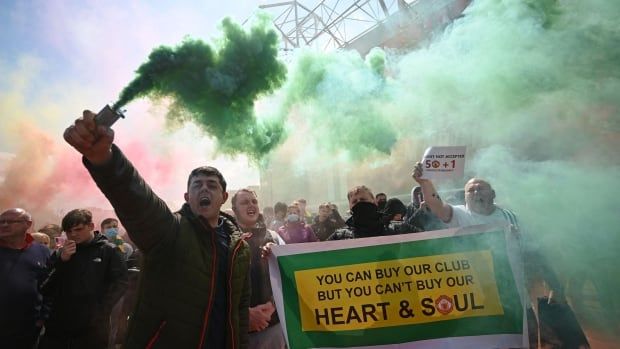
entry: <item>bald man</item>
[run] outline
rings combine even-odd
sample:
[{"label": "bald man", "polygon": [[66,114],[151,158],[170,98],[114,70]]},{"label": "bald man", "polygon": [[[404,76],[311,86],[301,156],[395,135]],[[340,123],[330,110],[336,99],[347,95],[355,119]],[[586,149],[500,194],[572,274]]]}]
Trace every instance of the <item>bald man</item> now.
[{"label": "bald man", "polygon": [[27,231],[32,225],[32,219],[29,213],[20,208],[13,208],[0,213],[0,338],[0,348],[32,348],[37,340],[43,321],[43,310],[39,287],[47,275],[47,267],[50,253],[48,248],[43,245],[34,242],[33,238]]},{"label": "bald man", "polygon": [[443,202],[437,193],[431,180],[421,178],[423,173],[422,164],[418,163],[414,169],[413,178],[420,185],[425,202],[433,213],[442,221],[450,227],[464,227],[485,224],[509,224],[516,231],[519,229],[515,215],[511,211],[496,206],[495,201],[495,192],[491,186],[487,181],[477,178],[472,178],[466,183],[464,188],[465,194],[465,205],[451,205]]},{"label": "bald man", "polygon": [[[524,265],[522,261],[515,262],[518,286],[523,294],[521,296],[527,307],[530,347],[537,347],[537,329],[536,318],[533,314],[532,308],[527,299],[525,287],[529,287],[530,299],[538,297],[532,290],[532,281],[527,279],[535,273],[536,268],[553,292],[554,301],[559,302],[565,301],[561,284],[545,257],[541,252],[531,246],[526,249],[519,241],[524,233],[520,231],[515,215],[509,210],[500,207],[495,204],[496,194],[489,182],[478,178],[472,178],[464,185],[465,205],[451,205],[443,203],[430,180],[421,178],[423,173],[422,163],[416,163],[412,176],[422,189],[424,201],[435,215],[450,227],[465,227],[486,224],[505,224],[511,226],[512,234],[508,236],[507,245],[519,249],[520,254],[525,255],[528,263]],[[547,340],[541,331],[541,341]],[[524,266],[526,270],[521,270]]]}]

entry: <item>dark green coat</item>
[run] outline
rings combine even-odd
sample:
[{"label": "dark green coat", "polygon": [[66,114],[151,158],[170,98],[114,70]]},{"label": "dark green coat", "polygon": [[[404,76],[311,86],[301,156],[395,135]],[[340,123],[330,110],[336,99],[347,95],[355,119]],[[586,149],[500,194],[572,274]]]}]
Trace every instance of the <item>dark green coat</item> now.
[{"label": "dark green coat", "polygon": [[[215,252],[215,233],[202,218],[195,217],[187,207],[173,214],[163,201],[156,196],[117,147],[113,146],[113,159],[105,166],[95,167],[84,161],[94,180],[111,203],[133,242],[137,245],[144,255],[136,308],[130,323],[124,348],[172,348],[176,349],[203,348],[206,335],[215,292],[214,277],[218,261]],[[229,248],[228,272],[226,276],[228,316],[227,323],[227,348],[247,348],[249,298],[250,294],[249,276],[250,253],[247,243],[240,238],[241,233],[232,219],[224,214],[220,215],[225,230],[231,237]]]}]

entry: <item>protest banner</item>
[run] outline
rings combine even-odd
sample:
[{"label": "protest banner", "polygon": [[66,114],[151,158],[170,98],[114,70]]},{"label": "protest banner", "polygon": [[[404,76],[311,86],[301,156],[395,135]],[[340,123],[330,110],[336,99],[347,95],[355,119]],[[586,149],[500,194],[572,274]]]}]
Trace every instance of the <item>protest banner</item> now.
[{"label": "protest banner", "polygon": [[465,146],[433,146],[426,149],[421,161],[423,168],[423,174],[422,178],[427,179],[458,179],[464,176],[464,172],[466,148]]},{"label": "protest banner", "polygon": [[510,230],[502,227],[479,226],[462,229],[452,229],[430,232],[349,240],[274,246],[269,260],[271,281],[278,314],[290,348],[449,348],[464,347],[487,348],[518,348],[527,346],[527,332],[524,303],[520,298],[514,270],[520,269],[515,264],[518,259],[516,248],[509,248],[506,237]]}]

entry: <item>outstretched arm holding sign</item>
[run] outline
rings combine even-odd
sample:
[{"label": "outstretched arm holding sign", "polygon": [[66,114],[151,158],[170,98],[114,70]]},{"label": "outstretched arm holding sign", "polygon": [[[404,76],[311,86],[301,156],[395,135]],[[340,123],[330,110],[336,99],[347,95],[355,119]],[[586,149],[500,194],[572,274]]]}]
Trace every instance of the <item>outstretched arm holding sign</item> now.
[{"label": "outstretched arm holding sign", "polygon": [[434,186],[431,180],[422,178],[423,172],[422,162],[417,162],[413,171],[412,176],[416,182],[420,185],[424,199],[424,202],[437,217],[444,222],[449,222],[452,217],[452,208],[450,205],[443,203]]}]

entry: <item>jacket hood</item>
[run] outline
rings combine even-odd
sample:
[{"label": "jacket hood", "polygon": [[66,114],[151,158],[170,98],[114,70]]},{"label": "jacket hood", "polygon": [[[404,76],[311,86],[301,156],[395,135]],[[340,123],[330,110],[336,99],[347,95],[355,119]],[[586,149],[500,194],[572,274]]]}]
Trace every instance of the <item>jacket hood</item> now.
[{"label": "jacket hood", "polygon": [[88,246],[97,246],[105,244],[110,243],[107,238],[102,234],[97,231],[94,232],[94,237],[90,242],[82,244],[81,245],[85,247]]}]

